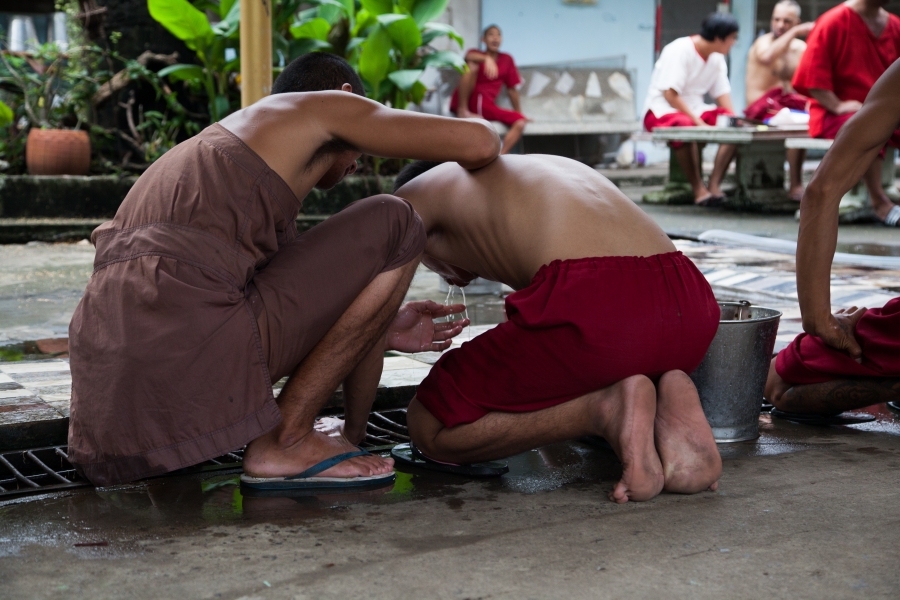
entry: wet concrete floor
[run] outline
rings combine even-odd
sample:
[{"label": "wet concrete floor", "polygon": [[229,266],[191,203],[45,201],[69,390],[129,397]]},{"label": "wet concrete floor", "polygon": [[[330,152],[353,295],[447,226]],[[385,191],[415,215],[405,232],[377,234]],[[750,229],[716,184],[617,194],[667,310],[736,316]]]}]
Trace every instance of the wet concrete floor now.
[{"label": "wet concrete floor", "polygon": [[133,485],[98,490],[88,489],[0,503],[0,598],[110,597],[291,598],[373,597],[378,598],[510,598],[659,596],[684,597],[896,597],[900,590],[900,519],[894,513],[900,476],[900,417],[882,406],[869,409],[877,421],[850,427],[811,427],[762,416],[760,440],[719,446],[726,463],[719,491],[687,496],[664,494],[650,502],[618,506],[605,499],[621,472],[617,458],[609,451],[579,442],[556,444],[511,458],[510,473],[499,479],[477,480],[416,470],[400,470],[393,486],[361,493],[270,496],[241,492],[236,473],[158,478]]}]

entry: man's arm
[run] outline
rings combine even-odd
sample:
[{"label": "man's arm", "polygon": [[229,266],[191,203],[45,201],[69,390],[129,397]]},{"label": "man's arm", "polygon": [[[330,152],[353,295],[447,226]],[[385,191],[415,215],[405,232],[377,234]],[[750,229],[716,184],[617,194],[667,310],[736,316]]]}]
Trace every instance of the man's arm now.
[{"label": "man's arm", "polygon": [[760,63],[767,66],[772,64],[776,60],[788,51],[793,40],[799,36],[805,36],[812,30],[814,23],[809,22],[800,24],[795,26],[779,37],[767,44],[761,41],[756,53],[756,60]]},{"label": "man's arm", "polygon": [[697,116],[692,113],[678,92],[670,88],[664,92],[664,98],[673,108],[690,117],[693,122],[698,126],[706,126],[706,123],[704,122]]},{"label": "man's arm", "polygon": [[810,89],[809,94],[827,110],[835,114],[842,114],[858,111],[863,104],[855,100],[842,101],[833,91],[824,89]]},{"label": "man's arm", "polygon": [[803,195],[797,251],[797,275],[798,293],[804,330],[808,333],[822,338],[824,342],[857,358],[861,355],[860,347],[853,337],[850,317],[836,317],[831,314],[830,289],[830,272],[838,236],[838,208],[842,196],[860,179],[900,122],[900,62],[895,62],[875,84],[859,112],[843,126]]},{"label": "man's arm", "polygon": [[474,50],[469,50],[464,58],[472,72],[477,72],[477,68],[482,68],[486,77],[492,80],[497,78],[499,71],[497,63],[489,54]]},{"label": "man's arm", "polygon": [[715,101],[718,106],[727,110],[733,113],[734,109],[732,101],[729,92],[716,98]]}]

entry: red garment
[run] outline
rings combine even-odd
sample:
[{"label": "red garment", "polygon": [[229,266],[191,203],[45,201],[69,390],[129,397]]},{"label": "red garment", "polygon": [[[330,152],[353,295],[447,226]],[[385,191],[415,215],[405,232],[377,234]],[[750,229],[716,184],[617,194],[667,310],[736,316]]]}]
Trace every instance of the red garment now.
[{"label": "red garment", "polygon": [[[807,40],[807,46],[793,79],[793,86],[798,93],[809,96],[811,89],[832,90],[842,101],[853,100],[864,102],[869,91],[876,81],[900,55],[900,18],[892,14],[886,27],[877,39],[868,28],[860,15],[846,5],[842,4],[823,14],[817,21]],[[823,137],[824,120],[828,111],[816,101],[811,100],[809,132],[811,137]]]},{"label": "red garment", "polygon": [[[475,87],[469,99],[469,110],[487,120],[501,122],[509,126],[520,120],[527,119],[524,115],[516,111],[501,108],[496,105],[496,99],[501,91],[504,84],[511,89],[519,85],[522,81],[513,59],[509,54],[499,53],[496,60],[499,75],[494,79],[489,79],[479,64]],[[452,95],[450,109],[454,113],[458,113],[458,87]],[[468,52],[478,52],[476,49]]]},{"label": "red garment", "polygon": [[[826,111],[823,121],[821,134],[819,137],[827,139],[834,139],[840,129],[855,113],[848,113],[837,115]],[[900,148],[900,129],[896,130],[888,141],[888,144],[896,148]],[[884,154],[883,152],[879,155],[883,158]]]},{"label": "red garment", "polygon": [[474,422],[490,412],[529,412],[555,406],[640,373],[656,379],[669,370],[693,371],[701,362],[716,332],[721,313],[708,283],[693,263],[679,252],[643,257],[609,257],[556,261],[539,269],[530,286],[509,296],[506,301],[507,321],[442,356],[419,387],[416,398],[447,427]]},{"label": "red garment", "polygon": [[[653,112],[648,110],[645,115],[644,124],[645,130],[652,132],[654,128],[681,127],[691,127],[695,125],[692,119],[686,114],[679,112],[666,114],[658,118]],[[719,115],[734,115],[731,111],[721,107],[717,107],[716,109],[704,112],[700,115],[700,119],[710,126],[715,125]],[[674,141],[669,143],[670,147],[676,149],[683,146],[685,142]]]},{"label": "red garment", "polygon": [[799,334],[789,346],[778,354],[776,361],[776,371],[783,380],[794,385],[819,383],[840,379],[860,377],[895,378],[900,376],[900,296],[888,302],[884,307],[867,310],[856,326],[855,337],[862,349],[862,362],[858,363],[847,354],[824,344],[820,338],[803,333]]},{"label": "red garment", "polygon": [[806,111],[809,102],[809,98],[795,93],[785,93],[782,87],[778,86],[769,90],[769,91],[745,109],[745,115],[747,118],[759,121],[763,121],[774,116],[785,107],[793,110]]}]

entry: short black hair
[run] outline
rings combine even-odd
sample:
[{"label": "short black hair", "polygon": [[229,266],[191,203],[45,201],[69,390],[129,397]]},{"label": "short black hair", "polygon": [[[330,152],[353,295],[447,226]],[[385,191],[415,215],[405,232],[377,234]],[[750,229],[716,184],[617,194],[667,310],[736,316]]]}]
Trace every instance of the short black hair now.
[{"label": "short black hair", "polygon": [[443,162],[419,160],[406,165],[400,172],[395,179],[393,187],[393,192],[395,192],[401,187],[413,179],[426,172],[444,163]]},{"label": "short black hair", "polygon": [[502,36],[502,31],[500,27],[499,26],[495,24],[491,24],[483,29],[482,36],[483,39],[491,29],[496,29]]},{"label": "short black hair", "polygon": [[272,86],[272,94],[296,92],[308,92],[334,90],[340,89],[344,83],[350,83],[353,93],[365,97],[365,91],[360,77],[347,61],[336,55],[325,52],[311,52],[298,57],[285,67]]},{"label": "short black hair", "polygon": [[715,12],[709,14],[703,21],[701,25],[700,35],[703,39],[711,42],[718,38],[724,40],[731,34],[739,31],[739,25],[737,20],[732,14],[728,13]]}]

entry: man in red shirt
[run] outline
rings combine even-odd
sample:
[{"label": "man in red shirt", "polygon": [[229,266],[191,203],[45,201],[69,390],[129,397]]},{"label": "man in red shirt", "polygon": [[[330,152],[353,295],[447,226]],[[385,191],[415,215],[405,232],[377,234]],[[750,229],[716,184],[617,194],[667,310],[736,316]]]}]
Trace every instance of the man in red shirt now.
[{"label": "man in red shirt", "polygon": [[[521,113],[520,99],[517,87],[522,81],[512,57],[499,51],[502,41],[502,34],[498,26],[492,25],[484,29],[483,40],[486,48],[485,52],[473,49],[467,52],[466,61],[470,70],[462,76],[458,87],[451,100],[450,110],[462,118],[479,117],[491,121],[500,121],[509,128],[503,142],[502,153],[507,154],[521,138],[528,118]],[[496,99],[505,83],[514,110],[503,109],[496,105]]]},{"label": "man in red shirt", "polygon": [[[794,76],[793,85],[797,92],[813,98],[810,109],[810,123],[809,132],[811,137],[834,139],[842,125],[859,110],[873,84],[900,55],[900,19],[884,10],[887,0],[850,0],[828,11],[819,18],[807,41],[807,49]],[[881,182],[883,155],[878,155],[863,175],[875,213],[883,222],[894,205],[886,195]],[[891,137],[889,144],[900,147],[900,130]]]}]

